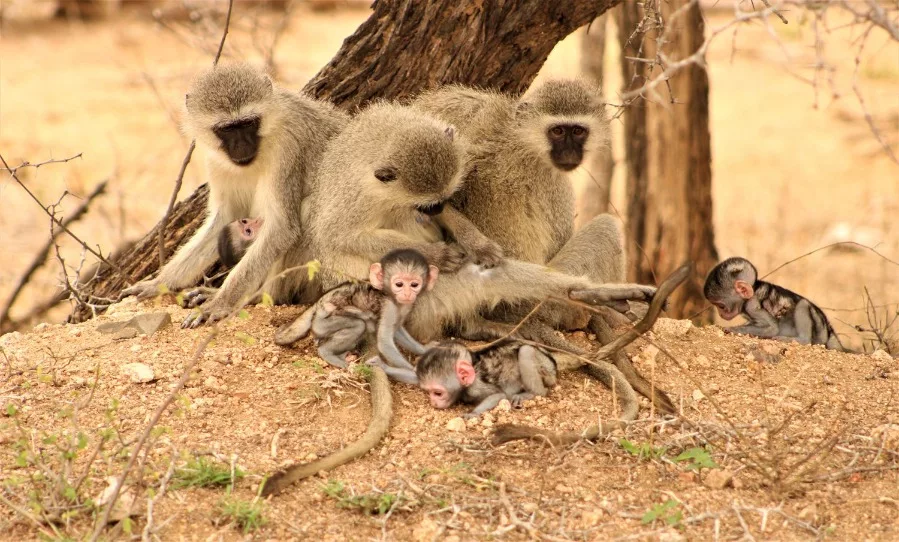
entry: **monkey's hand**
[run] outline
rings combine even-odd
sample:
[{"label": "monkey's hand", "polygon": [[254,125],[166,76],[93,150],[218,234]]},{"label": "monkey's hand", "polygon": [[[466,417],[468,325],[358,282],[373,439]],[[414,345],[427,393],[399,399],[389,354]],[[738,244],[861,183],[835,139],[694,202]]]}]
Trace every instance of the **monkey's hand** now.
[{"label": "monkey's hand", "polygon": [[212,300],[203,305],[202,308],[197,308],[188,315],[182,323],[182,328],[197,328],[205,322],[210,323],[221,320],[228,316],[232,311],[222,303]]},{"label": "monkey's hand", "polygon": [[141,281],[125,289],[120,293],[119,300],[123,299],[130,296],[135,296],[140,300],[145,300],[170,292],[165,284],[158,279],[150,279]]},{"label": "monkey's hand", "polygon": [[526,392],[513,395],[510,402],[512,407],[518,409],[523,407],[522,403],[525,401],[530,400],[536,397],[535,393]]},{"label": "monkey's hand", "polygon": [[485,269],[489,269],[497,266],[502,263],[504,255],[501,246],[493,241],[484,237],[481,242],[473,246],[465,247],[469,260],[479,266]]},{"label": "monkey's hand", "polygon": [[439,268],[441,272],[453,273],[459,270],[462,266],[466,258],[466,254],[463,248],[457,244],[450,244],[439,242],[430,245],[425,256],[428,261]]}]

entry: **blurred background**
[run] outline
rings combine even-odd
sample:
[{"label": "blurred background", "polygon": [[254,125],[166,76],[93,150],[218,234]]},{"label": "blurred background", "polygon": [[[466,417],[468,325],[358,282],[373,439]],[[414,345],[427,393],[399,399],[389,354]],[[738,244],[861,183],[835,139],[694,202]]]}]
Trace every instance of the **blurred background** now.
[{"label": "blurred background", "polygon": [[[762,273],[833,242],[853,241],[872,247],[894,262],[899,261],[899,167],[884,147],[896,151],[899,140],[899,44],[884,31],[874,29],[861,52],[857,46],[860,35],[848,15],[833,14],[822,31],[822,19],[787,15],[791,23],[730,25],[735,16],[732,4],[707,5],[702,10],[708,42],[709,126],[711,136],[712,222],[718,259],[739,255],[751,259]],[[146,234],[163,216],[188,143],[178,129],[185,90],[193,74],[209,66],[220,39],[227,2],[198,1],[112,2],[5,0],[0,10],[0,152],[11,166],[82,155],[71,162],[19,169],[18,175],[46,206],[59,201],[63,216],[101,181],[108,178],[108,189],[71,229],[105,254]],[[222,61],[245,59],[265,65],[281,85],[299,89],[337,52],[343,42],[369,14],[368,2],[236,2]],[[899,266],[861,247],[844,245],[816,252],[777,271],[768,280],[799,292],[821,306],[851,345],[862,346],[855,324],[871,328],[871,303],[882,325],[899,310]],[[50,220],[7,174],[0,176],[0,259],[0,307],[4,306],[19,280],[49,236]],[[608,102],[621,105],[622,69],[617,24],[602,17],[557,45],[538,77],[600,76]],[[606,208],[605,193],[610,193],[608,211],[626,218],[628,207],[623,120],[613,105],[612,154],[576,171],[580,222]],[[31,314],[60,287],[61,265],[51,250],[50,260],[36,273],[11,308],[2,330],[65,318],[66,308]],[[188,167],[180,197],[185,199],[202,181],[202,160],[194,160]],[[84,256],[79,246],[62,237],[60,254],[72,271]],[[630,259],[647,257],[631,252]]]}]

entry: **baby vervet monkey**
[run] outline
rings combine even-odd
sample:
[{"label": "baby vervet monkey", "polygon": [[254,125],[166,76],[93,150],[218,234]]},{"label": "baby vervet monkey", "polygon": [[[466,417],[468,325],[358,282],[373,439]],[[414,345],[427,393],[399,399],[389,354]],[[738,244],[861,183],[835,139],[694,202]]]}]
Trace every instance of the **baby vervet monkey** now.
[{"label": "baby vervet monkey", "polygon": [[219,260],[224,266],[231,267],[237,264],[246,253],[250,246],[259,235],[259,231],[263,223],[263,218],[242,218],[234,221],[229,224],[221,231],[218,241],[218,246]]},{"label": "baby vervet monkey", "polygon": [[807,299],[785,288],[757,279],[757,269],[745,258],[734,257],[719,263],[708,275],[704,288],[704,295],[717,309],[722,318],[729,321],[741,314],[749,320],[747,324],[726,329],[731,332],[788,341],[795,340],[803,344],[823,344],[830,349],[845,350],[822,310]]},{"label": "baby vervet monkey", "polygon": [[410,249],[398,249],[387,254],[379,262],[371,264],[368,283],[345,283],[327,292],[292,323],[283,327],[276,333],[275,342],[280,345],[288,345],[302,338],[311,330],[319,342],[319,355],[332,366],[346,368],[345,355],[360,345],[366,336],[376,332],[378,352],[390,365],[412,371],[413,367],[398,350],[396,342],[417,356],[425,354],[425,347],[414,339],[402,325],[419,296],[433,288],[439,273],[437,266],[430,265],[421,253]]},{"label": "baby vervet monkey", "polygon": [[385,366],[377,357],[369,360],[369,364],[381,366],[389,377],[399,381],[417,385],[428,394],[431,405],[435,408],[446,409],[459,402],[476,405],[472,411],[464,415],[465,419],[475,417],[496,407],[502,399],[509,399],[513,406],[519,407],[522,401],[547,394],[547,389],[556,385],[557,371],[555,358],[548,352],[514,339],[507,339],[479,350],[469,350],[463,343],[456,341],[444,341],[428,349],[420,359],[415,370]]}]

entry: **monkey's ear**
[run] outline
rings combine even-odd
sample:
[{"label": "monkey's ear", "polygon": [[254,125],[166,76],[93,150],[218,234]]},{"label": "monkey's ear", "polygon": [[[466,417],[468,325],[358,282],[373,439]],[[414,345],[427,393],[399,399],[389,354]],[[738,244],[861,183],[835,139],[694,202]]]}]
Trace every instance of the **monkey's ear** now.
[{"label": "monkey's ear", "polygon": [[395,180],[397,175],[397,171],[394,167],[390,166],[385,166],[375,170],[375,177],[380,181],[384,183],[391,182]]},{"label": "monkey's ear", "polygon": [[371,264],[369,274],[369,280],[373,287],[379,290],[384,290],[384,283],[383,270],[381,264],[376,262]]},{"label": "monkey's ear", "polygon": [[429,291],[433,289],[434,285],[438,278],[439,272],[439,268],[433,265],[429,265],[428,277],[428,281],[426,289]]},{"label": "monkey's ear", "polygon": [[469,386],[474,383],[476,374],[473,366],[471,362],[465,359],[459,359],[456,363],[455,368],[456,374],[459,381],[463,386]]},{"label": "monkey's ear", "polygon": [[444,133],[449,140],[454,140],[456,130],[454,126],[450,125],[444,131]]},{"label": "monkey's ear", "polygon": [[734,282],[734,287],[739,296],[745,300],[747,300],[753,297],[754,293],[753,287],[747,281],[738,280]]}]

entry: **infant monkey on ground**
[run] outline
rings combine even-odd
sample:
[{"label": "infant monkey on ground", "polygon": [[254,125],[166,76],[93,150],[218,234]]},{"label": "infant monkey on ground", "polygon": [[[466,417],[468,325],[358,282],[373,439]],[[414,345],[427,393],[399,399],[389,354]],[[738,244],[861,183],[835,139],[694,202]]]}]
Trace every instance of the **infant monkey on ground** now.
[{"label": "infant monkey on ground", "polygon": [[730,328],[731,332],[781,340],[795,340],[803,344],[824,344],[827,348],[846,351],[822,310],[807,299],[785,288],[757,279],[757,271],[753,264],[744,258],[734,257],[719,263],[708,275],[704,288],[704,295],[717,309],[722,318],[729,321],[741,313],[749,320],[747,324]]},{"label": "infant monkey on ground", "polygon": [[470,350],[459,341],[444,341],[428,349],[420,359],[415,369],[404,369],[385,366],[377,357],[367,363],[381,366],[390,378],[416,385],[428,393],[431,405],[439,409],[446,409],[459,402],[477,406],[463,417],[472,418],[492,409],[503,399],[509,399],[514,407],[520,406],[521,402],[539,396],[545,396],[548,388],[556,386],[557,380],[557,369],[555,360],[549,352],[514,339],[506,339],[485,348]]},{"label": "infant monkey on ground", "polygon": [[369,283],[345,283],[330,290],[293,322],[281,328],[275,335],[275,344],[288,345],[304,337],[311,330],[319,343],[319,355],[332,366],[346,368],[346,354],[360,345],[367,336],[376,332],[378,351],[391,365],[412,371],[413,367],[397,349],[396,342],[417,356],[423,354],[426,348],[416,341],[402,326],[418,297],[433,288],[438,276],[438,267],[429,264],[420,252],[409,249],[399,249],[391,252],[370,267]]}]

